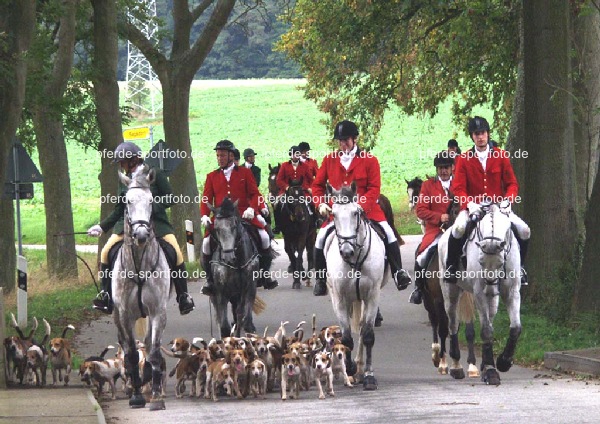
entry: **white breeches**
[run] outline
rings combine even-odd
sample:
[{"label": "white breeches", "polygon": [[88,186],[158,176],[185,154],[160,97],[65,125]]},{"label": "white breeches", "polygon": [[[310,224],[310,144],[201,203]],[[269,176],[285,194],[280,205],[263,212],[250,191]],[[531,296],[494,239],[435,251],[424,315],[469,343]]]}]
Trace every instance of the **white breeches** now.
[{"label": "white breeches", "polygon": [[[264,251],[270,247],[270,240],[269,236],[266,231],[267,230],[262,229],[258,229],[258,233],[260,237],[261,241],[261,247]],[[205,255],[211,255],[210,240],[210,236],[208,236],[203,239],[202,250]]]},{"label": "white breeches", "polygon": [[[317,235],[315,245],[316,248],[323,249],[325,245],[326,237],[326,233],[327,235],[329,229],[334,225],[333,221],[324,227],[320,229]],[[391,227],[387,221],[378,222],[378,223],[384,231],[387,239],[387,243],[392,243],[398,241]]]},{"label": "white breeches", "polygon": [[[515,213],[511,211],[508,216],[511,223],[518,236],[521,240],[528,240],[530,237],[530,229],[528,225],[519,217]],[[468,219],[468,210],[463,210],[458,215],[452,228],[452,236],[456,239],[462,238],[465,232]]]}]

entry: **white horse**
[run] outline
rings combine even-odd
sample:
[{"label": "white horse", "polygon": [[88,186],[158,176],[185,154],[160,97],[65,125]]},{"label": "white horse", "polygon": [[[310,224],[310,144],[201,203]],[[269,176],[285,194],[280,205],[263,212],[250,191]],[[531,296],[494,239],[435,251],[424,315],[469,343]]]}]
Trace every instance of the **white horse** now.
[{"label": "white horse", "polygon": [[[385,266],[385,244],[370,225],[362,209],[357,203],[356,187],[353,182],[352,187],[344,186],[338,191],[328,186],[328,193],[333,196],[332,212],[335,230],[328,238],[325,246],[329,291],[332,300],[334,311],[338,319],[342,332],[342,343],[349,348],[346,359],[346,366],[348,375],[364,376],[363,384],[365,390],[377,390],[377,381],[374,376],[372,364],[372,350],[374,343],[374,325],[379,303],[381,289],[390,277],[390,273]],[[351,358],[351,351],[353,347],[352,330],[359,331],[359,343],[355,364]],[[366,347],[366,364],[363,359],[363,347]]]},{"label": "white horse", "polygon": [[127,186],[124,233],[124,242],[115,262],[112,278],[112,289],[114,304],[113,318],[118,330],[118,339],[124,350],[126,369],[134,391],[128,404],[133,408],[143,408],[146,402],[140,391],[143,382],[138,365],[139,359],[134,332],[136,320],[147,317],[147,330],[144,342],[149,354],[144,371],[145,381],[151,373],[152,385],[152,394],[150,410],[165,409],[164,401],[161,395],[162,387],[161,354],[160,350],[162,334],[167,322],[167,303],[170,293],[170,269],[166,258],[154,233],[151,217],[153,197],[149,186],[154,182],[154,172],[145,167],[129,178],[120,173],[119,178]]},{"label": "white horse", "polygon": [[[455,379],[465,374],[459,361],[457,305],[464,290],[473,293],[481,325],[482,353],[481,371],[483,381],[491,385],[500,385],[500,377],[497,371],[506,372],[512,365],[516,345],[521,332],[520,309],[520,258],[518,242],[512,231],[510,219],[496,204],[483,207],[485,214],[476,225],[466,242],[464,250],[467,258],[467,266],[456,283],[443,282],[442,287],[448,319],[451,340],[449,354],[453,362],[449,372]],[[494,364],[493,343],[493,321],[498,309],[500,295],[506,306],[510,321],[510,331],[505,349]],[[440,270],[445,270],[448,240],[451,231],[446,231],[439,242],[439,262]]]}]

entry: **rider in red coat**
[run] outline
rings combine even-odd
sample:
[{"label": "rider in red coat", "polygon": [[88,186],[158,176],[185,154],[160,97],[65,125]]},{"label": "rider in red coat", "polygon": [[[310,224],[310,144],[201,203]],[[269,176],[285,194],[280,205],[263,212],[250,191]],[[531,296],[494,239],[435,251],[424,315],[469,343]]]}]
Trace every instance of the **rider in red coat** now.
[{"label": "rider in red coat", "polygon": [[[218,208],[228,196],[233,202],[238,201],[238,210],[242,218],[248,221],[257,228],[261,241],[259,262],[262,270],[268,275],[272,260],[270,249],[270,238],[265,228],[264,220],[257,215],[263,204],[256,182],[252,173],[249,169],[243,166],[237,166],[234,162],[234,155],[235,147],[231,141],[223,140],[218,142],[215,148],[219,168],[207,175],[200,208],[202,217],[201,221],[206,230],[202,248],[203,252],[202,259],[202,264],[206,274],[206,282],[200,291],[206,295],[214,295],[214,284],[210,270],[210,262],[212,255],[210,240],[211,213],[208,203]],[[262,286],[266,289],[273,289],[279,284],[275,281],[266,278],[257,281],[257,287]]]},{"label": "rider in red coat", "polygon": [[279,171],[277,175],[276,182],[279,191],[278,195],[284,195],[291,182],[295,180],[300,181],[305,192],[309,191],[314,178],[311,174],[309,166],[300,160],[300,149],[296,146],[292,146],[290,149],[290,153],[291,159],[288,161],[281,164]]},{"label": "rider in red coat", "polygon": [[319,168],[317,160],[309,157],[310,147],[309,142],[302,142],[298,145],[301,155],[300,160],[309,166],[311,176],[312,176],[313,180],[316,176]]},{"label": "rider in red coat", "polygon": [[[479,204],[487,199],[494,203],[499,203],[501,209],[510,219],[513,231],[519,243],[521,260],[522,265],[525,259],[530,235],[530,230],[526,223],[513,212],[510,205],[518,199],[518,191],[519,187],[507,152],[494,146],[489,139],[490,128],[487,119],[476,116],[469,121],[468,129],[475,146],[471,149],[457,157],[453,186],[454,192],[461,205],[461,211],[454,224],[448,242],[448,254],[444,278],[449,282],[456,281],[459,261],[465,240],[464,236],[468,235],[478,217],[483,215]],[[521,273],[522,286],[527,284],[526,272],[522,266]]]},{"label": "rider in red coat", "polygon": [[[434,160],[437,176],[429,179],[423,183],[416,206],[416,214],[425,224],[425,233],[416,253],[416,259],[414,268],[415,282],[415,289],[408,300],[411,304],[422,304],[422,292],[425,281],[423,272],[437,245],[437,240],[443,233],[442,229],[444,225],[449,225],[450,217],[447,211],[452,203],[452,171],[454,160],[450,152],[444,151],[437,154]],[[423,254],[424,258],[419,257]]]},{"label": "rider in red coat", "polygon": [[[381,180],[379,163],[376,157],[359,149],[356,142],[359,134],[357,126],[352,121],[342,121],[336,125],[334,132],[334,139],[338,140],[340,149],[326,156],[323,160],[312,186],[313,196],[313,201],[318,207],[319,213],[324,216],[329,216],[331,208],[325,197],[327,182],[335,189],[340,189],[342,185],[356,184],[359,204],[366,213],[367,218],[378,223],[384,231],[387,239],[386,252],[394,280],[399,290],[405,289],[411,283],[410,276],[402,267],[400,252],[397,240],[378,203],[380,192]],[[327,286],[325,277],[326,263],[323,249],[329,229],[333,227],[333,222],[330,218],[318,232],[315,248],[315,269],[318,277],[313,292],[314,296],[322,296],[327,294]]]}]

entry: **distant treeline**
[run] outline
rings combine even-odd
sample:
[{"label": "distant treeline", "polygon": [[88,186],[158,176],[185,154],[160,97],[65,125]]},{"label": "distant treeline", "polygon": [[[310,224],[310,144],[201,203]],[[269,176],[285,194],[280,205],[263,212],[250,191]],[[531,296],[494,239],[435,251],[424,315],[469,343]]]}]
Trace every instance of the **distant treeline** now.
[{"label": "distant treeline", "polygon": [[[296,78],[301,77],[297,64],[287,59],[283,53],[273,51],[273,45],[278,41],[280,36],[287,31],[288,25],[277,18],[285,8],[293,7],[294,1],[272,0],[265,0],[263,8],[257,9],[244,13],[246,9],[245,2],[240,2],[236,7],[232,17],[242,16],[234,22],[228,24],[218,38],[211,52],[196,75],[196,79],[233,79],[256,78]],[[156,0],[157,16],[162,19],[166,26],[167,33],[172,34],[171,0]],[[127,43],[123,42],[120,50],[119,71],[119,79],[124,80],[126,75],[127,57]],[[203,29],[201,24],[194,27],[192,41],[196,39],[197,33]],[[170,44],[166,41],[165,48],[169,48]]]}]

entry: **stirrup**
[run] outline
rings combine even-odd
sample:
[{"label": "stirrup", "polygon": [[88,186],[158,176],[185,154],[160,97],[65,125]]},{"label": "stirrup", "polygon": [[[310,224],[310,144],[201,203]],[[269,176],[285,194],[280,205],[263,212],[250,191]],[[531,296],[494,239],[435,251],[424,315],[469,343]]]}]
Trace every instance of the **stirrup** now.
[{"label": "stirrup", "polygon": [[403,269],[398,269],[394,274],[394,280],[399,291],[404,290],[409,286],[412,282],[411,278],[407,271]]},{"label": "stirrup", "polygon": [[410,298],[409,299],[409,303],[418,305],[422,303],[422,293],[421,289],[417,287],[411,294]]},{"label": "stirrup", "polygon": [[96,297],[93,301],[93,309],[95,309],[106,314],[111,314],[113,310],[113,303],[108,292],[103,290],[98,293]]},{"label": "stirrup", "polygon": [[184,292],[179,296],[177,300],[179,305],[179,310],[181,315],[185,315],[189,313],[193,310],[194,310],[195,306],[194,302],[192,298],[189,294]]},{"label": "stirrup", "polygon": [[528,276],[526,271],[524,267],[521,267],[521,286],[528,286]]}]

